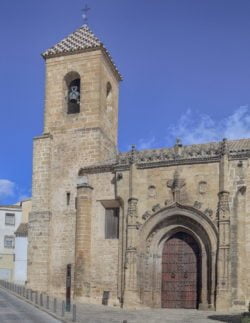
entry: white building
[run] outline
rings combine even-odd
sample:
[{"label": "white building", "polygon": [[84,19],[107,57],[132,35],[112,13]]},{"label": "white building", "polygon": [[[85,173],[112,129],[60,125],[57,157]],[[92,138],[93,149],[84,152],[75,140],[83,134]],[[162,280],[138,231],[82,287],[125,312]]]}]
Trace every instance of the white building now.
[{"label": "white building", "polygon": [[14,274],[14,281],[19,284],[25,284],[25,283],[27,279],[27,259],[28,237],[28,220],[29,214],[31,210],[31,200],[26,200],[21,202],[22,212],[22,221],[15,232],[15,251]]},{"label": "white building", "polygon": [[15,233],[16,238],[15,239],[15,252],[14,273],[14,281],[19,284],[25,284],[25,283],[27,279],[27,260],[28,234],[28,223],[21,223]]},{"label": "white building", "polygon": [[14,271],[15,249],[15,232],[19,226],[22,220],[22,210],[20,202],[19,204],[13,205],[0,206],[0,279],[3,279],[12,281],[14,278]]}]

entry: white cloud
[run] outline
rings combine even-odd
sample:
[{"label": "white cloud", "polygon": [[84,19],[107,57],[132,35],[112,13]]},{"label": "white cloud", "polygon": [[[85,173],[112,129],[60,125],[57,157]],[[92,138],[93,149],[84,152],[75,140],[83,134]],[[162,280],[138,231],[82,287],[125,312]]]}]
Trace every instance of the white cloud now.
[{"label": "white cloud", "polygon": [[0,179],[0,199],[3,199],[7,197],[11,197],[15,195],[15,183],[11,182],[10,180],[4,179]]},{"label": "white cloud", "polygon": [[149,149],[154,148],[152,147],[156,144],[156,140],[155,136],[150,137],[152,138],[147,139],[141,138],[138,143],[136,147],[138,150]]},{"label": "white cloud", "polygon": [[235,139],[246,138],[250,137],[250,112],[247,106],[243,106],[237,109],[236,109],[234,113],[223,119],[218,121],[214,120],[208,115],[202,115],[194,112],[190,109],[185,112],[181,117],[178,123],[169,127],[169,135],[167,139],[168,143],[173,143],[174,138],[180,138],[184,144],[190,144],[199,143],[222,140],[224,138],[231,139]]}]

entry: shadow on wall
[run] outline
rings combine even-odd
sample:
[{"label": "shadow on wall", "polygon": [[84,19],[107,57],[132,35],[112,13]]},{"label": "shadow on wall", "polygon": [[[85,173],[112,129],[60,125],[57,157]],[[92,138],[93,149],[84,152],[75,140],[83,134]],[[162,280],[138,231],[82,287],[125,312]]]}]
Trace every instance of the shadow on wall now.
[{"label": "shadow on wall", "polygon": [[208,316],[208,318],[214,321],[224,322],[231,323],[241,323],[241,314],[236,314],[234,315],[214,315]]}]

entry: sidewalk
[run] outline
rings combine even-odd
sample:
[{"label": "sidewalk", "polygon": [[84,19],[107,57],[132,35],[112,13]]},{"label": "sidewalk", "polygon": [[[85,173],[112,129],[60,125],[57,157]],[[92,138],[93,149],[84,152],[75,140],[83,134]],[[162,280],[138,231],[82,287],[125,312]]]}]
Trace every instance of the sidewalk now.
[{"label": "sidewalk", "polygon": [[[28,290],[21,286],[5,282],[0,280],[0,286],[16,296],[26,300],[26,302],[30,303],[54,317],[62,322],[95,323],[210,323],[215,322],[220,323],[224,322],[233,323],[240,323],[241,313],[231,313],[208,311],[204,311],[180,309],[152,309],[130,310],[126,310],[119,308],[111,307],[100,305],[90,304],[74,303],[71,307],[71,312],[65,312],[65,302],[59,299],[52,298],[47,295]],[[72,311],[73,307],[75,311]]]}]

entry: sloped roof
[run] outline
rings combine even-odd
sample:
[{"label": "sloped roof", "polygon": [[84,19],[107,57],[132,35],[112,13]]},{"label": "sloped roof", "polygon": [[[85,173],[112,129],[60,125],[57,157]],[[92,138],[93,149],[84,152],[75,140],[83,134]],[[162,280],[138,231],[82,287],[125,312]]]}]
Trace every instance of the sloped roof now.
[{"label": "sloped roof", "polygon": [[17,237],[18,235],[19,237],[21,236],[26,237],[28,233],[28,223],[21,223],[18,227],[15,233]]},{"label": "sloped roof", "polygon": [[95,35],[90,29],[87,25],[84,25],[69,35],[52,47],[46,50],[42,55],[45,59],[54,57],[73,54],[89,50],[94,50],[101,49],[107,56],[116,73],[117,73],[121,80],[121,76],[108,51],[103,44]]}]

